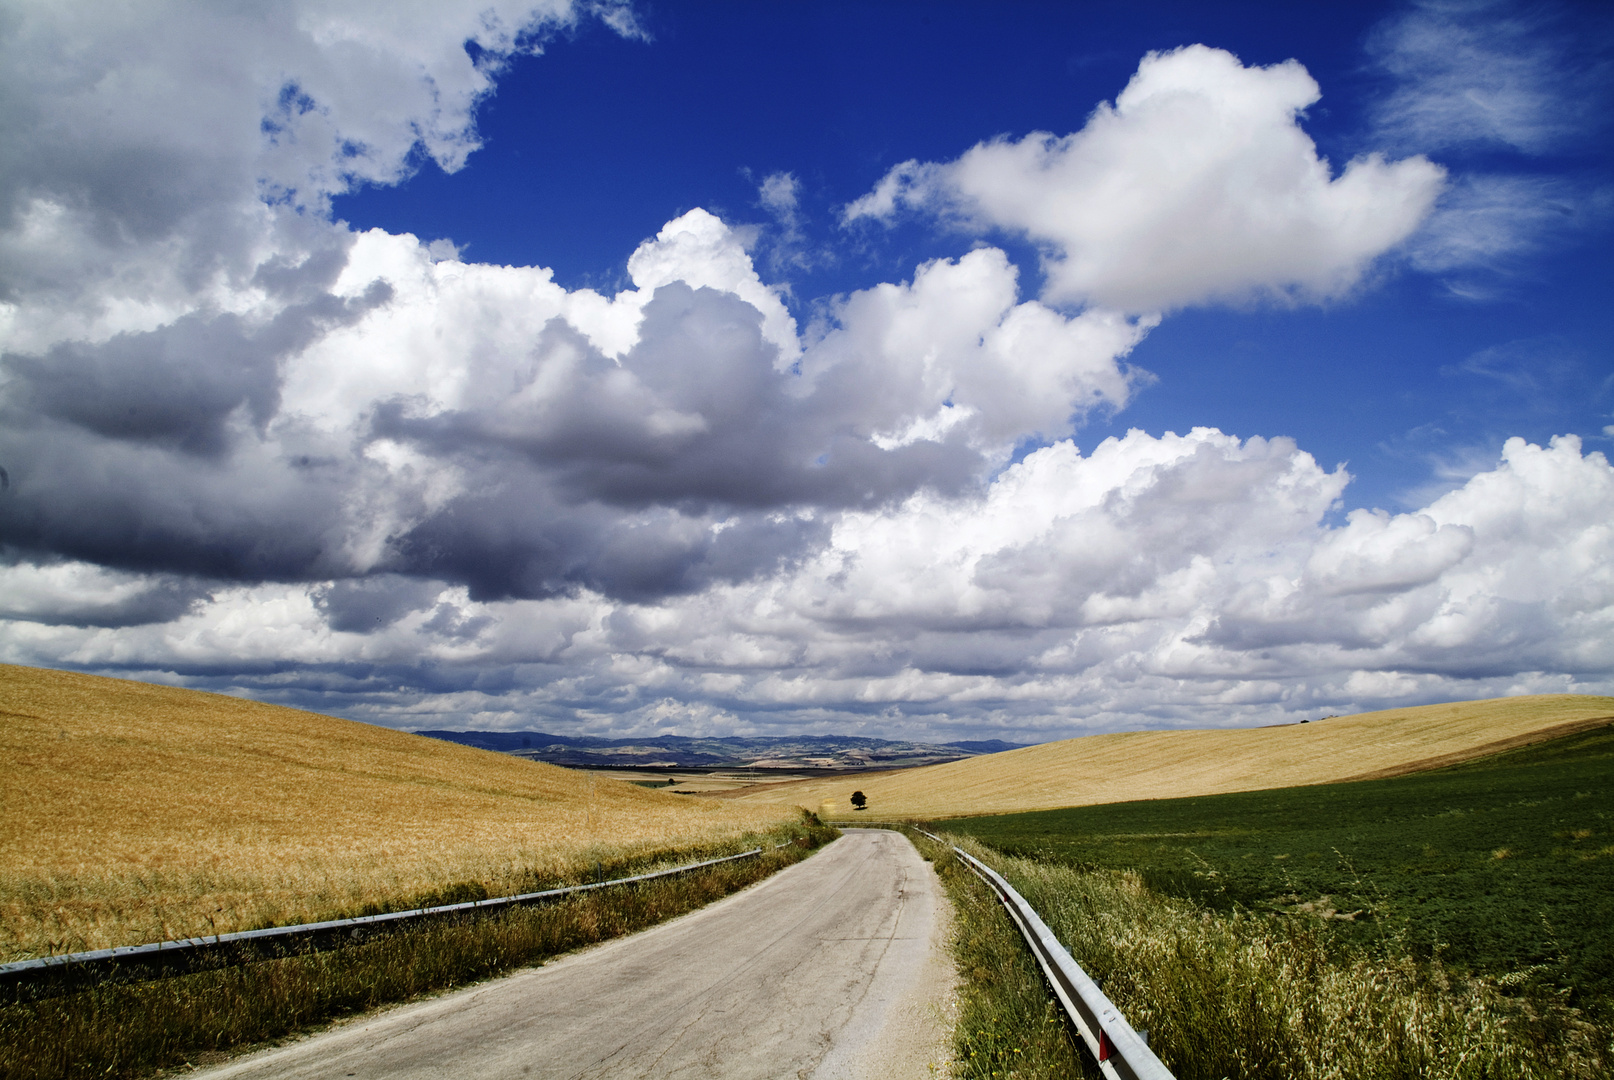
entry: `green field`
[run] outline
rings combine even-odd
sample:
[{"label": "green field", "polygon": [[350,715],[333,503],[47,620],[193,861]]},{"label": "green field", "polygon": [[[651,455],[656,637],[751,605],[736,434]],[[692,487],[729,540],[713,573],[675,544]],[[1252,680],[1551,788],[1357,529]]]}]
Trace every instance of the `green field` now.
[{"label": "green field", "polygon": [[1614,730],[1612,726],[1431,772],[1383,780],[950,820],[944,826],[1007,853],[1079,868],[1137,869],[1152,888],[1214,908],[1288,912],[1323,927],[1342,945],[1407,948],[1417,955],[1440,955],[1451,969],[1566,989],[1569,1003],[1607,1018],[1614,1010]]}]

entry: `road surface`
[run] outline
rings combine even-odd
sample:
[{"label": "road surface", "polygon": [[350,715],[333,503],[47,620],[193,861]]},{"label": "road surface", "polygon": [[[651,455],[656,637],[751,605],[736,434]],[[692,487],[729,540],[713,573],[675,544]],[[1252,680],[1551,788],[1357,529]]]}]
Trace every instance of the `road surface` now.
[{"label": "road surface", "polygon": [[750,1080],[780,1077],[844,1080],[927,1077],[948,1058],[947,1010],[953,975],[945,944],[946,902],[933,871],[900,833],[853,829],[818,853],[751,888],[667,924],[514,975],[356,1021],[283,1047],[256,1053],[204,1074],[213,1080],[367,1080],[642,1077]]}]

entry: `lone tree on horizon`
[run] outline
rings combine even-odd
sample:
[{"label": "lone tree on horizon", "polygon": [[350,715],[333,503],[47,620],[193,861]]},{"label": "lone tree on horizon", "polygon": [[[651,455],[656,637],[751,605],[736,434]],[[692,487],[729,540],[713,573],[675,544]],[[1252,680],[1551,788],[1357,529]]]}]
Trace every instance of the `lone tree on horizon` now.
[{"label": "lone tree on horizon", "polygon": [[861,790],[852,792],[850,800],[855,810],[860,811],[866,809],[867,799]]}]

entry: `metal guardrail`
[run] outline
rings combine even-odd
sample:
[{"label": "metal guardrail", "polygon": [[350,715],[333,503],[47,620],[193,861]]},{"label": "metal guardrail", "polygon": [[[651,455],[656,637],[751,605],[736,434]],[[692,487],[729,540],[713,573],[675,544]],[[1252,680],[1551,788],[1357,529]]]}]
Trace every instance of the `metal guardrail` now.
[{"label": "metal guardrail", "polygon": [[[1097,985],[1073,959],[1027,901],[994,870],[956,846],[952,849],[995,893],[1019,927],[1059,1001],[1103,1071],[1112,1080],[1175,1080],[1170,1072]],[[940,839],[923,830],[917,830],[934,840]]]},{"label": "metal guardrail", "polygon": [[53,995],[89,982],[112,980],[128,982],[141,981],[358,943],[380,931],[410,921],[447,918],[503,908],[549,902],[574,894],[619,885],[638,883],[759,855],[763,849],[759,847],[742,853],[629,877],[510,896],[366,916],[52,956],[0,965],[0,995],[17,1000]]},{"label": "metal guardrail", "polygon": [[[1171,1072],[1148,1047],[1144,1034],[1137,1032],[1061,944],[1033,908],[1001,875],[957,846],[951,846],[955,854],[992,889],[1022,933],[1053,991],[1105,1075],[1113,1080],[1176,1080]],[[946,844],[942,838],[918,826],[908,826],[935,843]]]}]

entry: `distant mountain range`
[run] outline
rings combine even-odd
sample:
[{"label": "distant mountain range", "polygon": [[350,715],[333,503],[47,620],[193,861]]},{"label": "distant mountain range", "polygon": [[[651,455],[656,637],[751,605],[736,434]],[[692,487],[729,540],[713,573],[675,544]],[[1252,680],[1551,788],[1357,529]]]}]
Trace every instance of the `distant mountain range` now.
[{"label": "distant mountain range", "polygon": [[934,764],[1019,748],[1024,745],[995,740],[934,744],[837,735],[754,738],[736,737],[711,738],[667,736],[616,739],[531,732],[466,732],[433,730],[416,732],[424,736],[571,767],[712,768],[743,768],[793,770],[861,770]]}]

